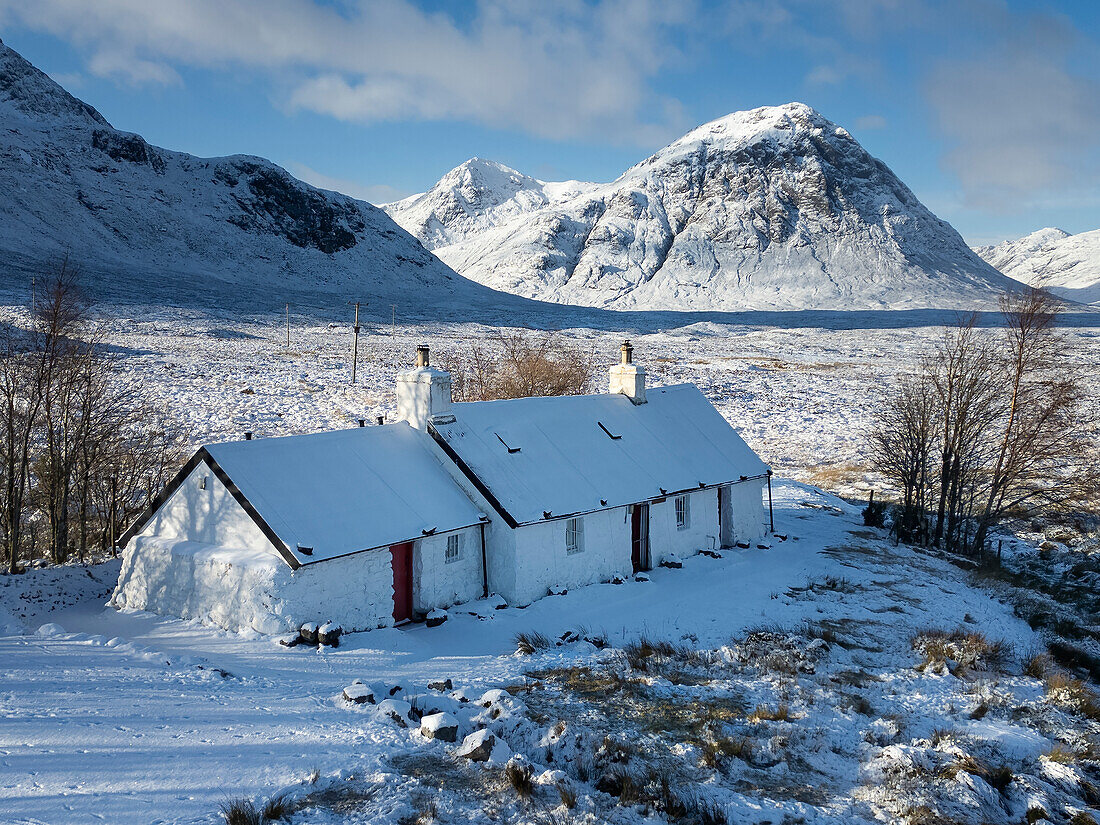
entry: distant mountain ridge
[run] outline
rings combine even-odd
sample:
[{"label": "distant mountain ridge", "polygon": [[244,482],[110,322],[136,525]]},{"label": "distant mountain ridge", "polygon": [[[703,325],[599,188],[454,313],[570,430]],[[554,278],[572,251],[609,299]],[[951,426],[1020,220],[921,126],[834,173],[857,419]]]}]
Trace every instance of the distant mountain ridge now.
[{"label": "distant mountain ridge", "polygon": [[751,309],[951,308],[990,305],[1003,289],[1017,286],[976,256],[952,227],[934,216],[882,162],[872,158],[846,131],[801,103],[735,113],[697,128],[607,184],[542,182],[502,165],[473,158],[450,172],[427,192],[384,207],[391,216],[461,274],[494,288],[545,300],[622,309],[738,310]]},{"label": "distant mountain ridge", "polygon": [[0,202],[0,277],[22,283],[26,273],[50,268],[66,254],[89,275],[98,293],[114,297],[185,296],[238,301],[247,305],[277,304],[286,294],[336,293],[344,303],[348,297],[430,306],[453,306],[456,301],[485,306],[516,301],[459,277],[376,207],[347,196],[310,187],[266,159],[247,156],[203,158],[151,146],[138,135],[114,129],[96,109],[74,97],[0,41],[0,188],[6,195]]},{"label": "distant mountain ridge", "polygon": [[1084,303],[1100,303],[1100,229],[1073,235],[1057,228],[1043,228],[1020,239],[1007,241],[996,245],[975,247],[975,251],[993,266],[1006,275],[1026,283],[1045,286],[1061,296]]}]

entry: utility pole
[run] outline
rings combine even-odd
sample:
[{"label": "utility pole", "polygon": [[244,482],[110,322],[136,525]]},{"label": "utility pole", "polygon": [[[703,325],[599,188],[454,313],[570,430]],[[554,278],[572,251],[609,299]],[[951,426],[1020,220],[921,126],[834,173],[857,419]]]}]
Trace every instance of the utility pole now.
[{"label": "utility pole", "polygon": [[32,303],[31,301],[32,316],[36,310],[36,287],[35,278],[36,277],[32,276]]},{"label": "utility pole", "polygon": [[116,513],[117,501],[117,476],[112,475],[110,483],[110,542],[112,555],[117,557]]},{"label": "utility pole", "polygon": [[358,339],[360,330],[359,317],[360,302],[355,302],[355,317],[353,329],[354,330],[353,349],[353,359],[351,379],[353,385],[356,381],[357,359]]},{"label": "utility pole", "polygon": [[391,305],[392,314],[391,338],[395,337],[396,315],[396,305]]},{"label": "utility pole", "polygon": [[287,349],[290,350],[290,328],[289,307],[289,303],[286,303],[286,321],[287,343]]}]

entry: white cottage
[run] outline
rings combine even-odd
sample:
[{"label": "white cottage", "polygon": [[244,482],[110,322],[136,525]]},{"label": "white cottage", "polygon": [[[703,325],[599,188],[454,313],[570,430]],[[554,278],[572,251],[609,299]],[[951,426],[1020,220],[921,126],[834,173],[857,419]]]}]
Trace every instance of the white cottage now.
[{"label": "white cottage", "polygon": [[494,592],[516,605],[525,605],[556,588],[570,588],[648,569],[663,560],[759,539],[764,530],[763,490],[771,473],[693,384],[645,389],[645,370],[632,363],[632,349],[626,343],[606,394],[452,404],[450,374],[430,366],[427,346],[418,348],[416,367],[397,376],[398,422],[384,426],[211,445],[201,449],[122,539],[124,561],[112,604],[201,620],[232,629],[250,627],[265,633],[291,630],[308,621],[337,620],[349,631],[401,622]]}]

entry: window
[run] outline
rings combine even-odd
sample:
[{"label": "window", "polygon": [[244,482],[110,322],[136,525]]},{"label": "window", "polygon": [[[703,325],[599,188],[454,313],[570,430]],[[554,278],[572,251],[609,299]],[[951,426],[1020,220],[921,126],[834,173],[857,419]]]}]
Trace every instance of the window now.
[{"label": "window", "polygon": [[583,551],[583,521],[579,518],[572,518],[567,520],[565,538],[566,552],[570,554],[578,553]]},{"label": "window", "polygon": [[450,563],[455,562],[461,559],[461,534],[452,534],[447,537],[447,546],[445,556],[445,563]]},{"label": "window", "polygon": [[687,495],[683,495],[675,497],[675,503],[676,523],[677,529],[687,529],[690,525],[690,519],[689,500]]}]

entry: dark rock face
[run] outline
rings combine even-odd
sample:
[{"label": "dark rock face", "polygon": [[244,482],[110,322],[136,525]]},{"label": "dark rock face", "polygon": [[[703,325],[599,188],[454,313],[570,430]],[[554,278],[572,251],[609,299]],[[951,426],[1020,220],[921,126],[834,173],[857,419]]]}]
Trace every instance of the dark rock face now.
[{"label": "dark rock face", "polygon": [[228,218],[229,222],[246,231],[279,235],[298,247],[316,249],[328,254],[350,249],[357,243],[356,232],[362,232],[365,227],[358,209],[351,203],[341,204],[303,186],[281,170],[254,163],[243,163],[236,166],[239,176],[223,169],[218,178],[227,183],[238,186],[243,178],[248,189],[247,197],[235,192],[232,196],[244,214]]},{"label": "dark rock face", "polygon": [[110,130],[95,129],[92,134],[92,146],[105,153],[115,161],[147,165],[154,169],[159,174],[164,174],[165,164],[163,158],[138,135]]}]

